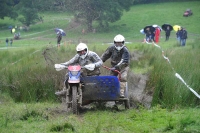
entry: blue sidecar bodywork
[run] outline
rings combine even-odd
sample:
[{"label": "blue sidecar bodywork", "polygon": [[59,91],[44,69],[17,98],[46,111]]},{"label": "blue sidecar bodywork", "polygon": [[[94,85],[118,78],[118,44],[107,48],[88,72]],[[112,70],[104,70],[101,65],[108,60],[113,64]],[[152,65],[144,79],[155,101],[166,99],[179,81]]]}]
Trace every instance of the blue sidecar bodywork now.
[{"label": "blue sidecar bodywork", "polygon": [[[117,77],[115,76],[90,76],[86,77],[82,77],[80,81],[84,83],[84,87],[82,87],[83,102],[85,100],[92,100],[99,101],[97,100],[108,101],[113,101],[120,100],[120,83]],[[125,96],[126,98],[126,93]]]}]

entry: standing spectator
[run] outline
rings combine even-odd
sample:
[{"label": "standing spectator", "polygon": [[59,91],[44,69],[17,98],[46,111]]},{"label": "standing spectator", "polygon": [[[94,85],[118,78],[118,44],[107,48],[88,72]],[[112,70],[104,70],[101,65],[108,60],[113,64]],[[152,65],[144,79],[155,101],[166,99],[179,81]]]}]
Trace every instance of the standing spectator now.
[{"label": "standing spectator", "polygon": [[167,26],[167,28],[165,32],[166,34],[165,33],[166,37],[166,40],[164,41],[168,41],[169,39],[170,33],[171,31],[169,26]]},{"label": "standing spectator", "polygon": [[188,39],[187,35],[187,32],[183,27],[180,32],[180,38],[181,46],[185,46],[186,42],[187,37]]},{"label": "standing spectator", "polygon": [[110,58],[112,68],[110,74],[114,76],[118,76],[118,73],[113,70],[117,70],[120,71],[121,75],[120,86],[120,97],[124,98],[124,94],[126,87],[127,82],[127,78],[129,67],[129,63],[130,55],[128,50],[126,46],[125,45],[125,38],[121,35],[119,34],[114,37],[114,44],[108,47],[101,57],[102,61],[104,62]]},{"label": "standing spectator", "polygon": [[154,43],[155,41],[155,30],[153,31],[151,31],[151,39]]},{"label": "standing spectator", "polygon": [[177,40],[180,45],[180,30],[179,27],[176,33]]},{"label": "standing spectator", "polygon": [[13,40],[11,37],[10,42],[10,46],[12,46]]},{"label": "standing spectator", "polygon": [[146,40],[147,42],[151,42],[152,38],[151,40],[151,31],[147,30],[146,33]]},{"label": "standing spectator", "polygon": [[160,28],[156,27],[155,34],[155,42],[158,43],[159,42],[160,34]]},{"label": "standing spectator", "polygon": [[62,35],[61,32],[57,32],[57,47],[60,47],[60,43],[62,39]]},{"label": "standing spectator", "polygon": [[8,42],[9,42],[8,38],[6,38],[6,47],[8,47]]}]

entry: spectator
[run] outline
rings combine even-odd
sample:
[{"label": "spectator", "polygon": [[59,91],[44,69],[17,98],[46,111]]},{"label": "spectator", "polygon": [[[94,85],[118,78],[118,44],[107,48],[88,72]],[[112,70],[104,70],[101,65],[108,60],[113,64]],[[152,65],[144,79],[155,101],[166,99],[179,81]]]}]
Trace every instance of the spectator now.
[{"label": "spectator", "polygon": [[156,27],[155,34],[155,42],[158,43],[159,42],[160,34],[160,28]]},{"label": "spectator", "polygon": [[9,42],[8,38],[6,38],[6,47],[8,47],[8,42]]},{"label": "spectator", "polygon": [[170,36],[170,33],[171,31],[169,26],[167,26],[167,28],[165,32],[166,34],[165,33],[166,37],[166,40],[164,41],[168,41]]},{"label": "spectator", "polygon": [[151,39],[152,35],[151,37],[151,31],[147,30],[146,33],[146,40],[147,42],[151,42],[152,38]]},{"label": "spectator", "polygon": [[151,31],[151,39],[154,43],[155,41],[155,30],[153,31]]},{"label": "spectator", "polygon": [[60,47],[60,43],[62,39],[62,35],[61,32],[57,32],[57,47]]},{"label": "spectator", "polygon": [[187,31],[183,28],[181,28],[180,34],[180,38],[181,46],[185,46],[186,44],[186,39],[188,38],[187,35]]},{"label": "spectator", "polygon": [[12,46],[13,40],[11,37],[10,42],[10,46]]},{"label": "spectator", "polygon": [[179,45],[180,43],[180,30],[179,27],[176,33],[176,35],[177,39]]}]

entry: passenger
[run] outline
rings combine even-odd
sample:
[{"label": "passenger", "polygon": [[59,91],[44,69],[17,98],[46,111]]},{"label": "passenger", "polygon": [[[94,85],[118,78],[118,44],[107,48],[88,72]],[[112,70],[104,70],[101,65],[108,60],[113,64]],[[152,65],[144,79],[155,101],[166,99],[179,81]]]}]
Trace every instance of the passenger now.
[{"label": "passenger", "polygon": [[125,40],[124,36],[123,36],[119,34],[114,37],[114,44],[112,46],[108,47],[106,51],[105,51],[101,57],[102,61],[104,62],[110,58],[111,58],[111,66],[112,66],[110,74],[116,76],[118,76],[118,73],[112,70],[116,70],[120,71],[121,75],[120,86],[120,97],[124,98],[124,93],[126,88],[127,78],[129,67],[129,59],[130,57],[129,52],[126,46],[125,45]]}]

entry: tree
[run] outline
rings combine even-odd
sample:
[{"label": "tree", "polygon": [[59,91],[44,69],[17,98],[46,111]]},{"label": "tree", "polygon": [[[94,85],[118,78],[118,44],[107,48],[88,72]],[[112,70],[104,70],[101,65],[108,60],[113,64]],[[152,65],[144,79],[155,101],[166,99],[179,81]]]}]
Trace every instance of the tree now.
[{"label": "tree", "polygon": [[38,21],[40,21],[41,17],[39,17],[38,12],[39,3],[36,2],[38,1],[32,0],[20,0],[19,5],[18,3],[15,7],[17,11],[18,9],[18,11],[20,15],[18,19],[21,23],[28,27],[32,24],[34,24]]},{"label": "tree", "polygon": [[13,0],[0,0],[0,18],[3,19],[5,18],[3,17],[9,17],[14,19],[18,16],[16,12],[14,11],[15,1]]},{"label": "tree", "polygon": [[109,22],[114,22],[120,19],[123,14],[124,9],[125,10],[128,11],[132,5],[134,0],[93,0],[66,0],[67,7],[72,11],[74,12],[75,19],[76,18],[81,18],[85,20],[86,20],[87,28],[88,31],[92,31],[92,25],[93,21],[98,21],[99,25],[104,28],[109,26]]},{"label": "tree", "polygon": [[58,11],[61,11],[66,9],[65,5],[65,1],[64,3],[65,0],[34,0],[35,4],[36,2],[38,6],[38,10],[41,11],[56,11],[54,10]]}]

